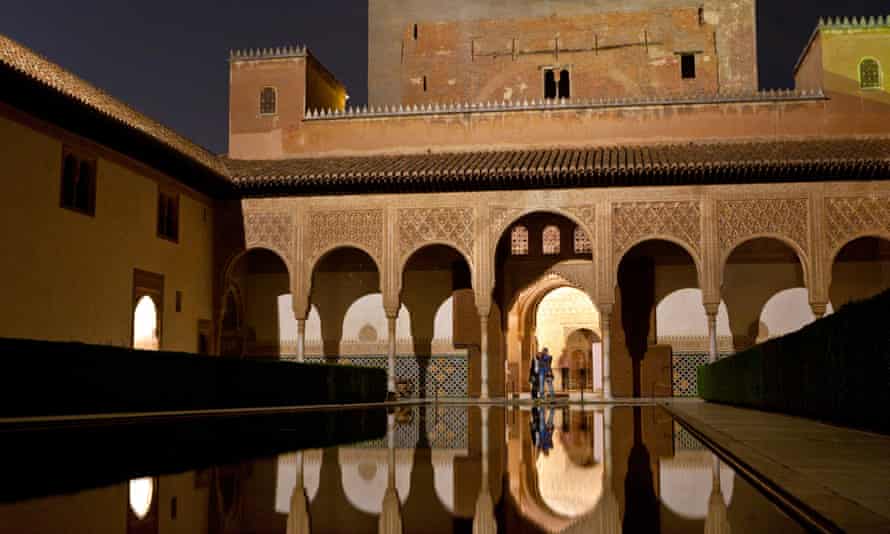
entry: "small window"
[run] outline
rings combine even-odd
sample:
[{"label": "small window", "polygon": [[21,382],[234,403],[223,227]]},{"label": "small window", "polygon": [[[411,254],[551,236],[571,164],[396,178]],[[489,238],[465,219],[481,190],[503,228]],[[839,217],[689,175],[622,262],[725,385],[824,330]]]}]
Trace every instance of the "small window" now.
[{"label": "small window", "polygon": [[682,79],[692,79],[696,78],[696,71],[695,54],[681,54],[681,73]]},{"label": "small window", "polygon": [[275,88],[267,87],[261,91],[260,100],[260,113],[263,115],[273,115],[277,113],[277,92]]},{"label": "small window", "polygon": [[542,239],[542,251],[544,255],[556,255],[560,254],[560,230],[555,226],[550,225],[543,230]]},{"label": "small window", "polygon": [[588,254],[592,253],[592,244],[586,232],[579,227],[576,227],[574,231],[574,252],[577,254]]},{"label": "small window", "polygon": [[61,185],[61,206],[73,210],[92,216],[95,214],[96,168],[96,160],[77,155],[66,150],[63,154]]},{"label": "small window", "polygon": [[526,227],[521,225],[513,228],[511,235],[511,253],[514,255],[528,255],[529,251],[529,235]]},{"label": "small window", "polygon": [[182,310],[182,299],[183,295],[182,291],[177,290],[175,293],[175,311],[177,312],[181,312]]},{"label": "small window", "polygon": [[877,60],[869,58],[861,61],[860,66],[860,87],[863,89],[879,89],[881,86],[881,78],[880,65]]},{"label": "small window", "polygon": [[158,207],[157,230],[158,236],[178,243],[178,233],[179,227],[178,223],[179,215],[179,196],[175,194],[169,194],[159,190],[158,203]]},{"label": "small window", "polygon": [[427,92],[428,88],[428,83],[427,76],[423,76],[423,91],[426,92]]},{"label": "small window", "polygon": [[571,98],[570,87],[570,72],[566,69],[560,70],[560,76],[559,80],[558,87],[559,98],[567,99]]},{"label": "small window", "polygon": [[557,85],[554,71],[551,69],[546,69],[544,72],[544,95],[545,99],[555,99],[557,96]]},{"label": "small window", "polygon": [[418,26],[419,25],[415,24],[413,26],[413,38],[416,42],[418,40],[419,30],[418,31]]}]

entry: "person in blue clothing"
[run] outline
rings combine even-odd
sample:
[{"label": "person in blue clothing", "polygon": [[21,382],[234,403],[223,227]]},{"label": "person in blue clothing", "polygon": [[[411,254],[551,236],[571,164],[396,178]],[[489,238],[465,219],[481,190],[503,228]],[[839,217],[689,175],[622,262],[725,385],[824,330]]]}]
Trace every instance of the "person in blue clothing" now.
[{"label": "person in blue clothing", "polygon": [[554,412],[553,408],[550,408],[547,417],[545,418],[544,414],[540,414],[538,421],[539,422],[537,448],[546,456],[553,447],[553,435],[554,429],[553,416]]},{"label": "person in blue clothing", "polygon": [[548,348],[544,347],[542,350],[538,367],[539,387],[538,393],[540,398],[547,398],[547,394],[545,390],[545,385],[549,386],[549,400],[555,398],[555,393],[553,383],[553,378],[552,365],[553,359],[549,352]]}]

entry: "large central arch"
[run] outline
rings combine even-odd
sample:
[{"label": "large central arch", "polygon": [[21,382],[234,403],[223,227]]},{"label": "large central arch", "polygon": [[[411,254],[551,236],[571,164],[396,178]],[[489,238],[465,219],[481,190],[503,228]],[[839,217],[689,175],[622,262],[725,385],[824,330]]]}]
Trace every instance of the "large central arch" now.
[{"label": "large central arch", "polygon": [[[500,336],[506,349],[508,393],[517,394],[528,391],[527,365],[533,350],[533,335],[534,311],[547,293],[561,287],[575,287],[590,297],[595,294],[595,270],[592,259],[594,247],[593,237],[583,222],[573,215],[552,210],[520,212],[497,227],[497,237],[494,258],[493,308],[504,315],[498,323]],[[598,319],[594,324],[576,324],[594,332],[599,329]],[[495,372],[498,366],[503,373],[503,360],[499,359],[489,367]]]}]

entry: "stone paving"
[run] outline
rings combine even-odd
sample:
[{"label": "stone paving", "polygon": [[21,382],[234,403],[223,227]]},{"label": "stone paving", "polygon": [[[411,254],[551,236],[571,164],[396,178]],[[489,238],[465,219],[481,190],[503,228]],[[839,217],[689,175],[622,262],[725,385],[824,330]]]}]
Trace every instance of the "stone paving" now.
[{"label": "stone paving", "polygon": [[846,532],[890,532],[890,436],[834,426],[803,418],[701,402],[664,402],[664,406],[682,421],[703,435],[720,449],[801,503]]}]

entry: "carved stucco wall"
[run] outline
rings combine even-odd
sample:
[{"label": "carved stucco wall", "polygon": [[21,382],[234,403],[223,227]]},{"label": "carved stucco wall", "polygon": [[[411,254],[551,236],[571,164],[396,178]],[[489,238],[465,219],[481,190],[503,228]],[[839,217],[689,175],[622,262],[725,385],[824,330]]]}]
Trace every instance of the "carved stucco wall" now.
[{"label": "carved stucco wall", "polygon": [[379,267],[384,266],[383,257],[385,229],[384,222],[384,213],[382,209],[369,209],[365,210],[329,211],[312,211],[308,217],[308,245],[306,249],[313,265],[322,255],[339,246],[357,246],[369,254],[375,261]]},{"label": "carved stucco wall", "polygon": [[632,247],[645,239],[654,238],[668,238],[685,245],[689,250],[696,262],[700,264],[701,252],[701,210],[700,203],[696,201],[667,201],[663,202],[643,202],[617,203],[613,205],[612,234],[614,259],[616,268],[624,254]]},{"label": "carved stucco wall", "polygon": [[294,217],[290,212],[282,211],[263,211],[259,212],[246,212],[244,219],[245,244],[247,249],[256,248],[266,248],[278,254],[284,261],[292,274],[295,225]]},{"label": "carved stucco wall", "polygon": [[[717,202],[719,242],[721,257],[725,260],[736,246],[748,240],[762,236],[775,236],[785,239],[795,246],[805,255],[809,254],[809,218],[808,201],[804,198],[782,198],[778,199],[757,199],[723,200]],[[802,257],[802,261],[806,266],[806,257]]]},{"label": "carved stucco wall", "polygon": [[827,259],[830,265],[836,255],[844,245],[856,238],[867,235],[890,236],[890,197],[842,197],[826,198],[825,203],[825,232]]},{"label": "carved stucco wall", "polygon": [[406,208],[398,210],[398,236],[400,264],[404,264],[409,255],[426,244],[437,243],[444,243],[454,247],[470,260],[470,268],[473,269],[472,259],[475,240],[475,210],[469,207],[451,208]]}]

